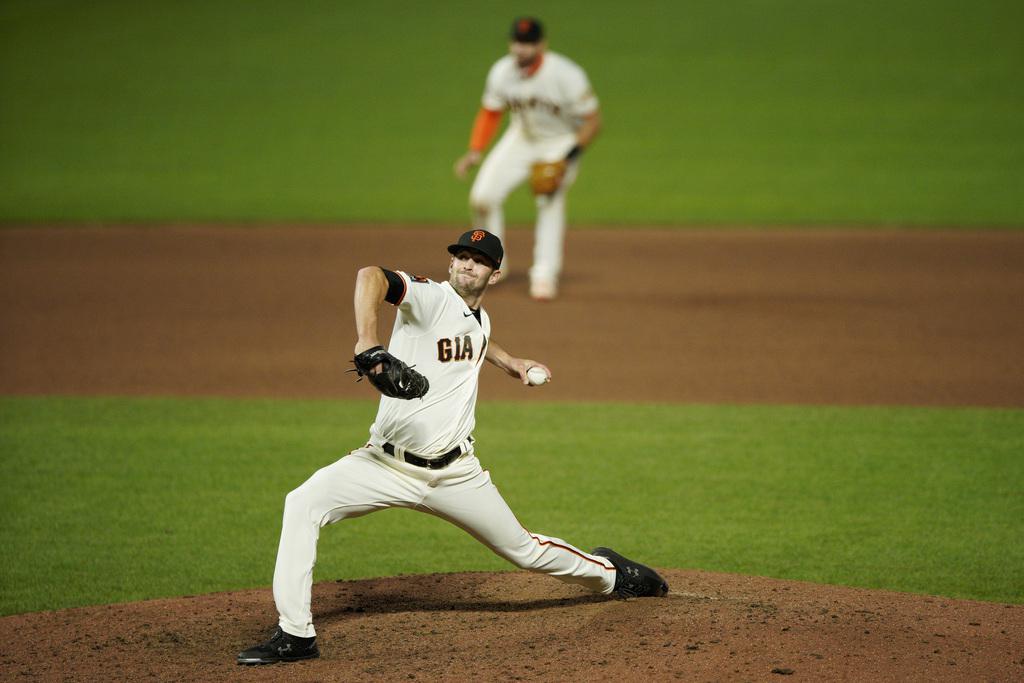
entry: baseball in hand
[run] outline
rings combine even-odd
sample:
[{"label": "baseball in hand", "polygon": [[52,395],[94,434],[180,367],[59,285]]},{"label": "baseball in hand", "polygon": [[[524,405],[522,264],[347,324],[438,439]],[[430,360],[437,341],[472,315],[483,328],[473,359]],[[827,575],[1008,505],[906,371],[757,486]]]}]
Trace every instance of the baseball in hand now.
[{"label": "baseball in hand", "polygon": [[530,385],[537,386],[544,384],[549,381],[550,378],[547,373],[542,367],[534,366],[527,371],[527,379]]}]

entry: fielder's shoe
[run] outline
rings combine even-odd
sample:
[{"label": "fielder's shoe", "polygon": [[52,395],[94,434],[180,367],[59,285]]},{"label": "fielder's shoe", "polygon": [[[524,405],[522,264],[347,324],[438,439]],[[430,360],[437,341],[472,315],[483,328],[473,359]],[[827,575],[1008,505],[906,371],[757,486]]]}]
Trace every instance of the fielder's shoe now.
[{"label": "fielder's shoe", "polygon": [[632,561],[622,556],[609,548],[600,547],[593,550],[591,554],[609,559],[616,569],[616,576],[614,590],[622,598],[636,597],[660,597],[666,595],[668,591],[668,584],[652,569],[644,565]]},{"label": "fielder's shoe", "polygon": [[544,278],[532,278],[530,286],[530,295],[534,300],[541,301],[550,301],[556,298],[558,287],[557,280]]},{"label": "fielder's shoe", "polygon": [[237,664],[269,664],[279,662],[289,662],[320,657],[315,637],[305,638],[294,636],[285,632],[279,626],[268,641],[239,653],[237,660]]}]

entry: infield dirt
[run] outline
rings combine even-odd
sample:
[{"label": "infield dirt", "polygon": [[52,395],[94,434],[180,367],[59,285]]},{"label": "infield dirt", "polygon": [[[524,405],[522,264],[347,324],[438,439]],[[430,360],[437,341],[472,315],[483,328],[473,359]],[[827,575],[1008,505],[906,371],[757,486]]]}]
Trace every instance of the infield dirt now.
[{"label": "infield dirt", "polygon": [[[1024,607],[665,569],[673,591],[667,599],[615,600],[596,598],[552,580],[520,573],[395,577],[371,581],[318,583],[313,598],[324,657],[315,661],[256,669],[236,667],[233,655],[266,635],[275,618],[269,589],[12,616],[0,619],[0,678],[54,680],[763,680],[792,675],[794,680],[1021,680],[1024,676]],[[514,230],[509,237],[512,275],[485,300],[501,345],[551,365],[555,380],[543,389],[524,389],[490,367],[483,372],[482,399],[1011,406],[1024,406],[1024,232],[691,230],[579,230],[569,234],[566,273],[561,298],[545,305],[528,300],[525,275],[532,234]],[[362,265],[384,265],[439,279],[445,275],[445,250],[460,228],[167,227],[153,228],[11,228],[0,230],[0,394],[196,395],[366,398],[369,388],[344,375],[354,340],[351,299],[355,270]]]},{"label": "infield dirt", "polygon": [[[485,298],[497,342],[552,367],[554,381],[542,389],[524,390],[490,365],[482,371],[481,399],[1014,406],[1024,406],[1024,232],[886,231],[573,230],[568,237],[567,270],[559,300],[541,304],[528,299],[525,273],[532,242],[531,231],[510,232],[511,275]],[[400,268],[435,279],[446,279],[447,251],[461,229],[345,228],[7,229],[0,231],[0,394],[200,395],[367,398],[371,390],[345,376],[355,339],[351,299],[356,269],[367,264]]]}]

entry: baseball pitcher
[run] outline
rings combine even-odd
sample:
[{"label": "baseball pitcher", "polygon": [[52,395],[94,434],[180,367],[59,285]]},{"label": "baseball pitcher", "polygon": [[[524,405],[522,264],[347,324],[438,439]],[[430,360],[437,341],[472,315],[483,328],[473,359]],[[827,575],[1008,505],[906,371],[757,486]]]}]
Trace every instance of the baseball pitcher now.
[{"label": "baseball pitcher", "polygon": [[536,300],[550,300],[556,296],[562,266],[565,228],[566,194],[578,175],[580,156],[601,129],[601,119],[597,100],[584,69],[564,56],[546,49],[543,27],[536,18],[515,19],[511,29],[509,53],[493,65],[488,74],[480,108],[473,127],[468,151],[454,163],[456,176],[464,179],[471,168],[480,163],[483,153],[496,133],[504,111],[511,112],[510,125],[481,166],[470,191],[470,202],[476,221],[501,240],[504,236],[503,204],[512,190],[529,178],[536,199],[537,213],[533,264],[530,270],[530,294]]},{"label": "baseball pitcher", "polygon": [[[486,289],[499,280],[504,250],[498,237],[484,230],[470,230],[449,247],[448,280],[444,283],[378,267],[365,267],[357,273],[354,301],[356,322],[355,371],[383,394],[366,444],[320,470],[287,496],[272,589],[280,621],[269,640],[237,655],[239,665],[295,661],[319,656],[310,603],[317,542],[322,526],[394,506],[429,513],[459,526],[513,565],[582,586],[594,592],[629,597],[664,596],[669,586],[655,571],[603,547],[587,553],[562,540],[528,531],[520,524],[477,459],[473,436],[479,373],[485,359],[528,386],[550,380],[551,370],[537,361],[513,356],[491,338],[491,319],[481,305]],[[398,309],[388,350],[377,339],[378,312],[385,301]]]}]

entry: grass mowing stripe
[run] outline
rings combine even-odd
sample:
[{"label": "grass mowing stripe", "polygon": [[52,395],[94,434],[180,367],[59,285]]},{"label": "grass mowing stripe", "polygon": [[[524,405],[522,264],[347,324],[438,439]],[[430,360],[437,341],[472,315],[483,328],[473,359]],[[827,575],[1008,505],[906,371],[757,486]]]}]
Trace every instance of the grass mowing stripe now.
[{"label": "grass mowing stripe", "polygon": [[[1024,532],[1024,410],[484,403],[479,408],[478,453],[525,526],[585,547],[604,543],[661,567],[688,567],[1010,602],[1023,602]],[[372,402],[75,398],[0,398],[0,455],[5,475],[0,488],[0,613],[270,585],[283,496],[313,472],[363,442],[376,408]],[[464,533],[426,515],[393,509],[326,529],[321,540],[316,580],[417,572],[509,569]]]}]

